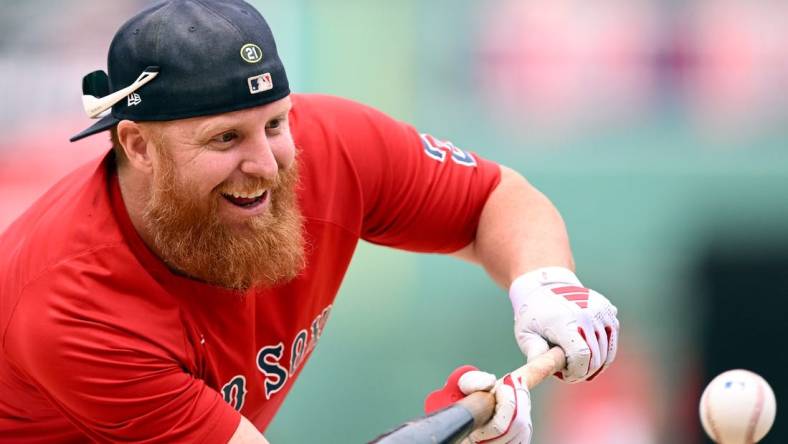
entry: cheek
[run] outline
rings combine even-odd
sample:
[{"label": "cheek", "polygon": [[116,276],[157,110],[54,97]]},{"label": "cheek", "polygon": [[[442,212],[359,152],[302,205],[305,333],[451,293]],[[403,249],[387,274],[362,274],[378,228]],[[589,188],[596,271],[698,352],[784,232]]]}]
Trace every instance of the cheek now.
[{"label": "cheek", "polygon": [[286,136],[284,135],[271,143],[272,152],[280,169],[288,169],[292,164],[294,160],[296,151],[293,140],[289,133]]},{"label": "cheek", "polygon": [[189,163],[182,171],[182,183],[185,187],[185,191],[196,197],[202,197],[209,196],[213,191],[227,180],[233,172],[235,164],[232,159],[226,158],[204,158]]}]

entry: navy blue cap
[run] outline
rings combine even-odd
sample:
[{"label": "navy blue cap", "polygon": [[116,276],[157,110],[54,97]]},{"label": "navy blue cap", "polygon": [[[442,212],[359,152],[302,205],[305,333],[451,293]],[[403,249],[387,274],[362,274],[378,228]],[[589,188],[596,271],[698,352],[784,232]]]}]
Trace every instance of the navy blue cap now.
[{"label": "navy blue cap", "polygon": [[125,23],[114,36],[108,54],[108,76],[101,71],[88,74],[83,81],[83,94],[102,97],[131,85],[147,68],[158,68],[157,76],[112,106],[112,111],[90,127],[71,138],[72,142],[108,129],[125,119],[136,121],[164,121],[229,112],[266,104],[286,97],[290,92],[284,67],[279,57],[271,30],[262,15],[250,5],[240,0],[201,1],[197,0],[168,0],[156,4],[142,11]]}]

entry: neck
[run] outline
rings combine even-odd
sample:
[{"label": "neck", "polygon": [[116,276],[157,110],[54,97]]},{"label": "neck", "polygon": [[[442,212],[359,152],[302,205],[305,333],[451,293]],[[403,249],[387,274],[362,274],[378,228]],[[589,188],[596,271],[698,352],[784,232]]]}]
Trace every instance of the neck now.
[{"label": "neck", "polygon": [[129,166],[118,165],[117,172],[122,199],[133,226],[149,249],[154,252],[157,256],[161,257],[161,253],[157,250],[153,241],[153,236],[146,227],[143,217],[144,210],[147,202],[150,196],[150,186],[149,179]]}]

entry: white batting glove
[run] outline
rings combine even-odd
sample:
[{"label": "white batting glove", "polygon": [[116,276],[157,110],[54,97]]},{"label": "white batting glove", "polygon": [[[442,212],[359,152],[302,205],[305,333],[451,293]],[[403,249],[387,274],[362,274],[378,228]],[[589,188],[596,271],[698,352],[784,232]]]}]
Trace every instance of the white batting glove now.
[{"label": "white batting glove", "polygon": [[496,399],[496,404],[493,417],[485,424],[472,432],[461,444],[469,444],[488,443],[495,444],[530,444],[532,430],[530,394],[527,388],[519,378],[514,378],[507,374],[501,382],[497,382],[494,375],[480,371],[469,371],[460,377],[458,384],[461,391],[466,395],[479,391],[492,391]]},{"label": "white batting glove", "polygon": [[561,267],[546,267],[529,272],[515,279],[510,287],[509,294],[515,314],[515,336],[519,347],[529,360],[547,351],[551,344],[560,346],[566,354],[567,368],[557,375],[566,382],[573,383],[592,379],[612,363],[616,355],[620,322],[616,319],[617,309],[602,295],[583,286],[572,271]]}]

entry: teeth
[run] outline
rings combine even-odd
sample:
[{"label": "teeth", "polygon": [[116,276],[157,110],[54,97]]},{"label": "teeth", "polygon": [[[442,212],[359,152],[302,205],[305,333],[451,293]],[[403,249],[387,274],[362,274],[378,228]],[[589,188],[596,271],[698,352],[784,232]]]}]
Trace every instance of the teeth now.
[{"label": "teeth", "polygon": [[258,198],[262,196],[264,194],[265,190],[257,190],[257,191],[250,193],[235,193],[237,192],[226,193],[238,198]]}]

